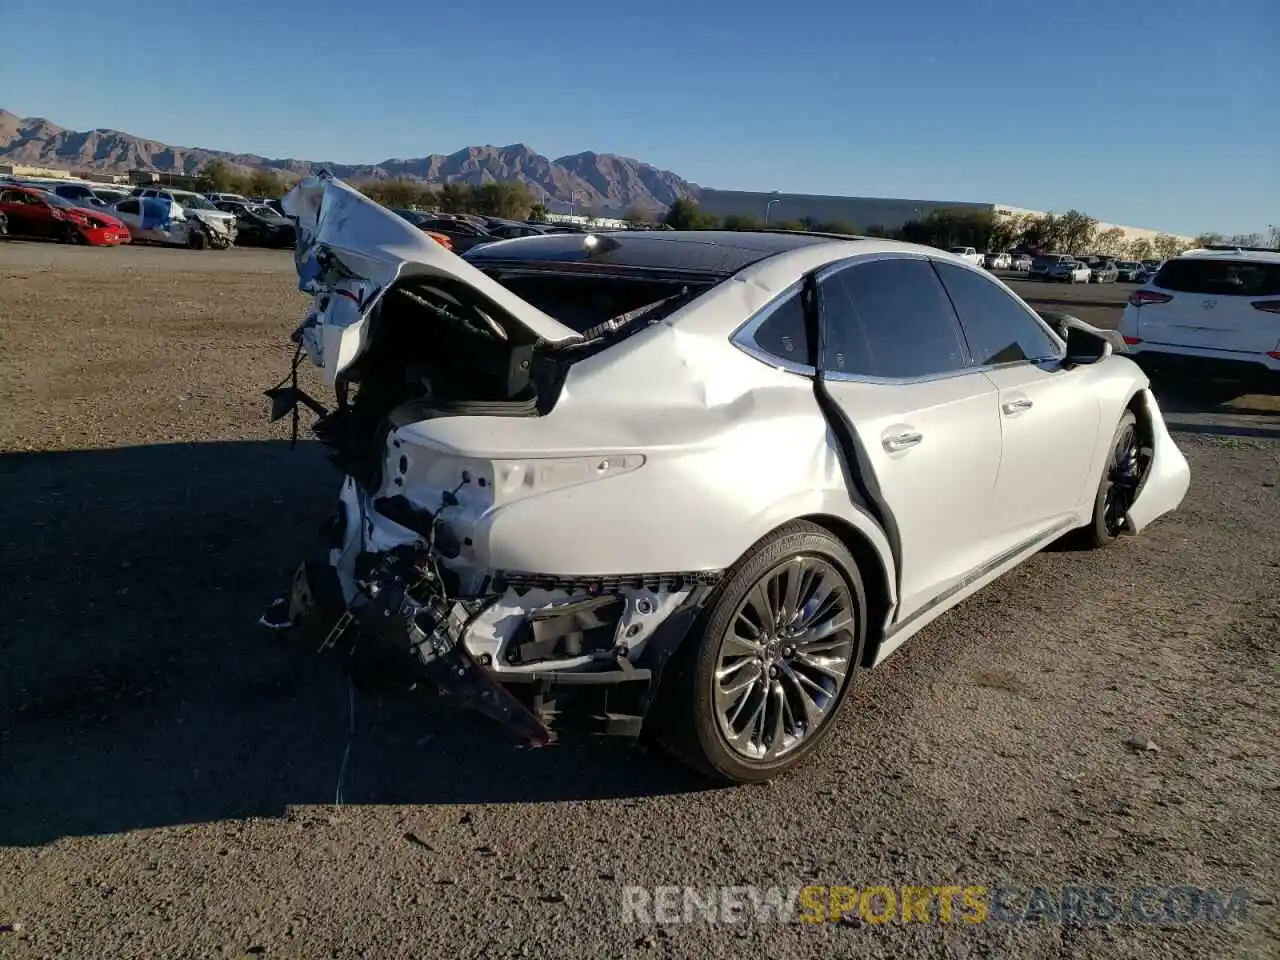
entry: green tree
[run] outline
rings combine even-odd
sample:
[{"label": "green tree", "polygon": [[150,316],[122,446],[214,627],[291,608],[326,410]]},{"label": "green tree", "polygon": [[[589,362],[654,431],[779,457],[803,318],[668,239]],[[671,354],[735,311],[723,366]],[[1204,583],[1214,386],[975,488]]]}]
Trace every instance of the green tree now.
[{"label": "green tree", "polygon": [[873,224],[866,227],[865,234],[870,237],[885,238],[893,237],[893,233],[885,226],[878,224]]},{"label": "green tree", "polygon": [[763,224],[760,218],[749,215],[735,215],[726,216],[723,223],[724,228],[728,230],[739,231],[748,231],[763,229]]},{"label": "green tree", "polygon": [[209,184],[213,192],[240,193],[245,189],[247,179],[241,169],[221,159],[214,159],[205,164],[199,173]]},{"label": "green tree", "polygon": [[1097,235],[1092,251],[1102,256],[1118,257],[1122,255],[1125,245],[1125,231],[1119,227],[1113,227]]},{"label": "green tree", "polygon": [[697,204],[691,200],[682,198],[676,200],[668,210],[663,222],[674,229],[694,230],[701,229],[713,229],[719,226],[718,218],[702,212]]},{"label": "green tree", "polygon": [[1059,219],[1061,238],[1060,242],[1063,252],[1078,255],[1083,255],[1091,253],[1097,233],[1097,220],[1072,208]]},{"label": "green tree", "polygon": [[1153,245],[1150,239],[1145,237],[1132,240],[1128,246],[1128,256],[1132,259],[1139,260],[1153,258]]},{"label": "green tree", "polygon": [[465,184],[450,182],[443,185],[440,191],[440,204],[443,211],[451,213],[470,213],[475,212],[473,191]]},{"label": "green tree", "polygon": [[533,206],[533,196],[523,183],[513,181],[488,182],[477,188],[471,188],[471,196],[467,204],[470,210],[457,212],[475,212],[480,214],[508,219],[522,219],[527,217]]},{"label": "green tree", "polygon": [[529,219],[540,222],[546,222],[549,211],[546,204],[538,203],[533,205],[530,209]]},{"label": "green tree", "polygon": [[1226,239],[1223,234],[1215,232],[1207,232],[1201,234],[1196,237],[1194,242],[1197,247],[1207,247],[1224,243]]},{"label": "green tree", "polygon": [[1152,249],[1156,257],[1166,259],[1177,256],[1187,248],[1186,243],[1176,237],[1162,233],[1156,236],[1152,242]]},{"label": "green tree", "polygon": [[245,185],[245,191],[252,196],[260,196],[281,197],[286,191],[285,180],[278,171],[271,170],[257,169],[250,174]]}]

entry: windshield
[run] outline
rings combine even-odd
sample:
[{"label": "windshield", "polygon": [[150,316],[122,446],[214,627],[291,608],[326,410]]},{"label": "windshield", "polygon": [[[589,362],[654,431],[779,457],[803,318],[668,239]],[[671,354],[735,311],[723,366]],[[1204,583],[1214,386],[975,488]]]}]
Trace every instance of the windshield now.
[{"label": "windshield", "polygon": [[56,206],[79,209],[83,208],[83,204],[69,200],[61,196],[48,192],[41,194],[41,198]]},{"label": "windshield", "polygon": [[196,194],[188,194],[173,192],[172,196],[175,201],[183,207],[189,209],[213,211],[217,211],[217,208],[207,199]]}]

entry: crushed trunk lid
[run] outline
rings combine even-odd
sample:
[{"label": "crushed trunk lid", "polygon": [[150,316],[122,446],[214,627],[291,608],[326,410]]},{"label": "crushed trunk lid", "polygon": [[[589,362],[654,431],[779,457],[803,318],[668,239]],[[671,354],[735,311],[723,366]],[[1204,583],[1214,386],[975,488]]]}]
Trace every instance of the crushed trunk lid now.
[{"label": "crushed trunk lid", "polygon": [[534,307],[394,213],[327,173],[301,180],[281,201],[285,211],[297,224],[295,262],[301,291],[315,295],[315,306],[303,325],[303,341],[315,362],[324,368],[326,380],[331,384],[364,351],[367,339],[366,320],[381,296],[400,278],[419,276],[442,278],[467,285],[506,319],[518,323],[542,341],[556,343],[582,339],[577,332]]}]

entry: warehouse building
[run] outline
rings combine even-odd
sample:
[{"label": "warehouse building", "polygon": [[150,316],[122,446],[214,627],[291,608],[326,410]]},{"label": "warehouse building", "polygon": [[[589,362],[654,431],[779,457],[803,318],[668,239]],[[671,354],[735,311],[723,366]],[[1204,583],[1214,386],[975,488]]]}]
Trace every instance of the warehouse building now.
[{"label": "warehouse building", "polygon": [[[774,223],[809,219],[820,222],[842,221],[863,230],[874,226],[896,231],[909,221],[924,219],[937,210],[987,212],[1007,216],[1041,215],[1042,212],[995,203],[812,195],[775,192],[771,193],[703,189],[697,200],[703,212],[722,218],[729,216],[750,216]],[[1118,226],[1124,231],[1126,240],[1153,239],[1164,231],[1100,222],[1096,226],[1100,233]],[[1194,238],[1175,235],[1179,239],[1189,242]]]}]

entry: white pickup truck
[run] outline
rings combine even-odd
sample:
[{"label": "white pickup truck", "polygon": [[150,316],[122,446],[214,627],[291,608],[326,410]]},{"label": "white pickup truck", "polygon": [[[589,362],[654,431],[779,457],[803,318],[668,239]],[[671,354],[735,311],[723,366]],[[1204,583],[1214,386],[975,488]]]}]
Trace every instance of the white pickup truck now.
[{"label": "white pickup truck", "polygon": [[958,246],[949,248],[949,252],[956,255],[978,267],[984,266],[984,259],[982,254],[976,251],[974,247]]}]

